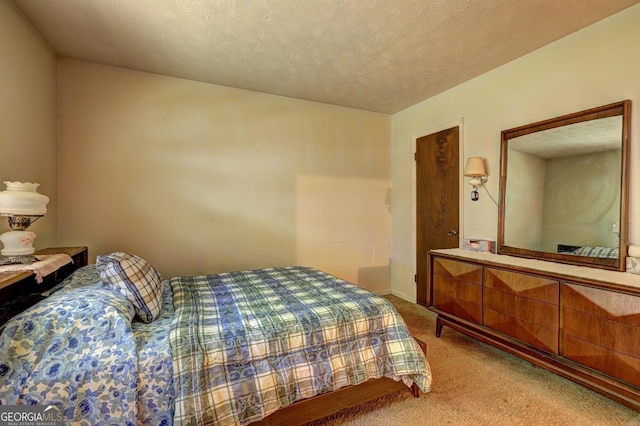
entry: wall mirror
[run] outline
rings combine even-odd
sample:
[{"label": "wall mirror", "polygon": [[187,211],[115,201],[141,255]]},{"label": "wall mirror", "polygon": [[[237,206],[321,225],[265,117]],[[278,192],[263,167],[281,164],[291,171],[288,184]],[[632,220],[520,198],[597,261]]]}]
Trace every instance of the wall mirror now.
[{"label": "wall mirror", "polygon": [[503,131],[501,137],[500,192],[497,253],[614,270],[625,270],[627,247],[629,145],[631,101],[627,100]]}]

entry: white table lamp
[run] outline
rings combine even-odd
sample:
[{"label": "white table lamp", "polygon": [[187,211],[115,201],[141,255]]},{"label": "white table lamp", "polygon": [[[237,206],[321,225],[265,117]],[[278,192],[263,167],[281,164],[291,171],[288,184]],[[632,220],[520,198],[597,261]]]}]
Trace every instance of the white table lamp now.
[{"label": "white table lamp", "polygon": [[0,215],[8,218],[9,225],[12,230],[4,233],[0,236],[0,240],[4,247],[0,252],[1,255],[8,256],[28,255],[34,253],[35,250],[32,245],[36,237],[35,233],[26,230],[33,222],[46,214],[46,206],[50,198],[35,191],[40,184],[25,182],[27,183],[5,181],[6,189],[0,193]]}]

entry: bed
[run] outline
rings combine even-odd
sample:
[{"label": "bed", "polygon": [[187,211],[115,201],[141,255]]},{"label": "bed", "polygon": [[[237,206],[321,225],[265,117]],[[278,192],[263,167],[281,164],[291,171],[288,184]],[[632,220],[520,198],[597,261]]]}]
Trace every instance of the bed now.
[{"label": "bed", "polygon": [[389,301],[343,280],[313,268],[296,266],[271,268],[162,280],[156,269],[140,258],[124,253],[114,253],[80,269],[53,290],[50,296],[7,322],[0,330],[0,404],[60,405],[66,424],[158,425],[186,425],[197,424],[242,425],[257,422],[267,424],[284,411],[290,424],[305,422],[324,412],[307,408],[328,405],[321,400],[338,394],[341,402],[361,393],[364,386],[375,390],[371,395],[395,391],[400,387],[428,392],[431,386],[431,373],[425,354]]},{"label": "bed", "polygon": [[584,246],[580,246],[563,244],[557,244],[557,252],[565,254],[571,254],[579,256],[594,257],[600,258],[617,259],[619,258],[619,247]]}]

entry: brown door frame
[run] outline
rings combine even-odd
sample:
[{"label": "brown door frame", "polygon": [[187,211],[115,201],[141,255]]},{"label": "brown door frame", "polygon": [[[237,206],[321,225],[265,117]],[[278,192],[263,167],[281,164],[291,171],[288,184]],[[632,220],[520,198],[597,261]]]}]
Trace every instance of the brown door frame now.
[{"label": "brown door frame", "polygon": [[[460,174],[458,183],[459,189],[459,226],[458,239],[459,247],[462,247],[463,236],[464,213],[463,203],[464,187],[463,171],[464,163],[464,118],[459,118],[430,128],[415,134],[412,137],[412,146],[411,155],[414,156],[417,150],[417,140],[423,137],[449,129],[453,127],[459,127],[459,158],[458,158]],[[413,256],[412,260],[413,276],[417,277],[417,234],[416,230],[417,212],[417,175],[416,160],[412,161],[412,190],[411,194],[412,214],[411,230],[412,238]],[[430,295],[430,280],[428,280],[427,289],[427,298],[426,303],[428,307],[431,304]],[[417,299],[417,282],[414,282],[416,290],[416,301]]]}]

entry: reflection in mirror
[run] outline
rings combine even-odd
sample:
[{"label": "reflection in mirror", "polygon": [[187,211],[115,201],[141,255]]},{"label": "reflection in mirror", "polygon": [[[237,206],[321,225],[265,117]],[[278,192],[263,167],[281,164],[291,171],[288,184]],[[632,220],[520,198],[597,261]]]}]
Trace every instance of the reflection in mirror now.
[{"label": "reflection in mirror", "polygon": [[501,191],[498,248],[500,253],[622,270],[626,253],[626,223],[627,211],[626,186],[629,115],[630,102],[626,101],[505,131],[502,136],[501,169]]}]

